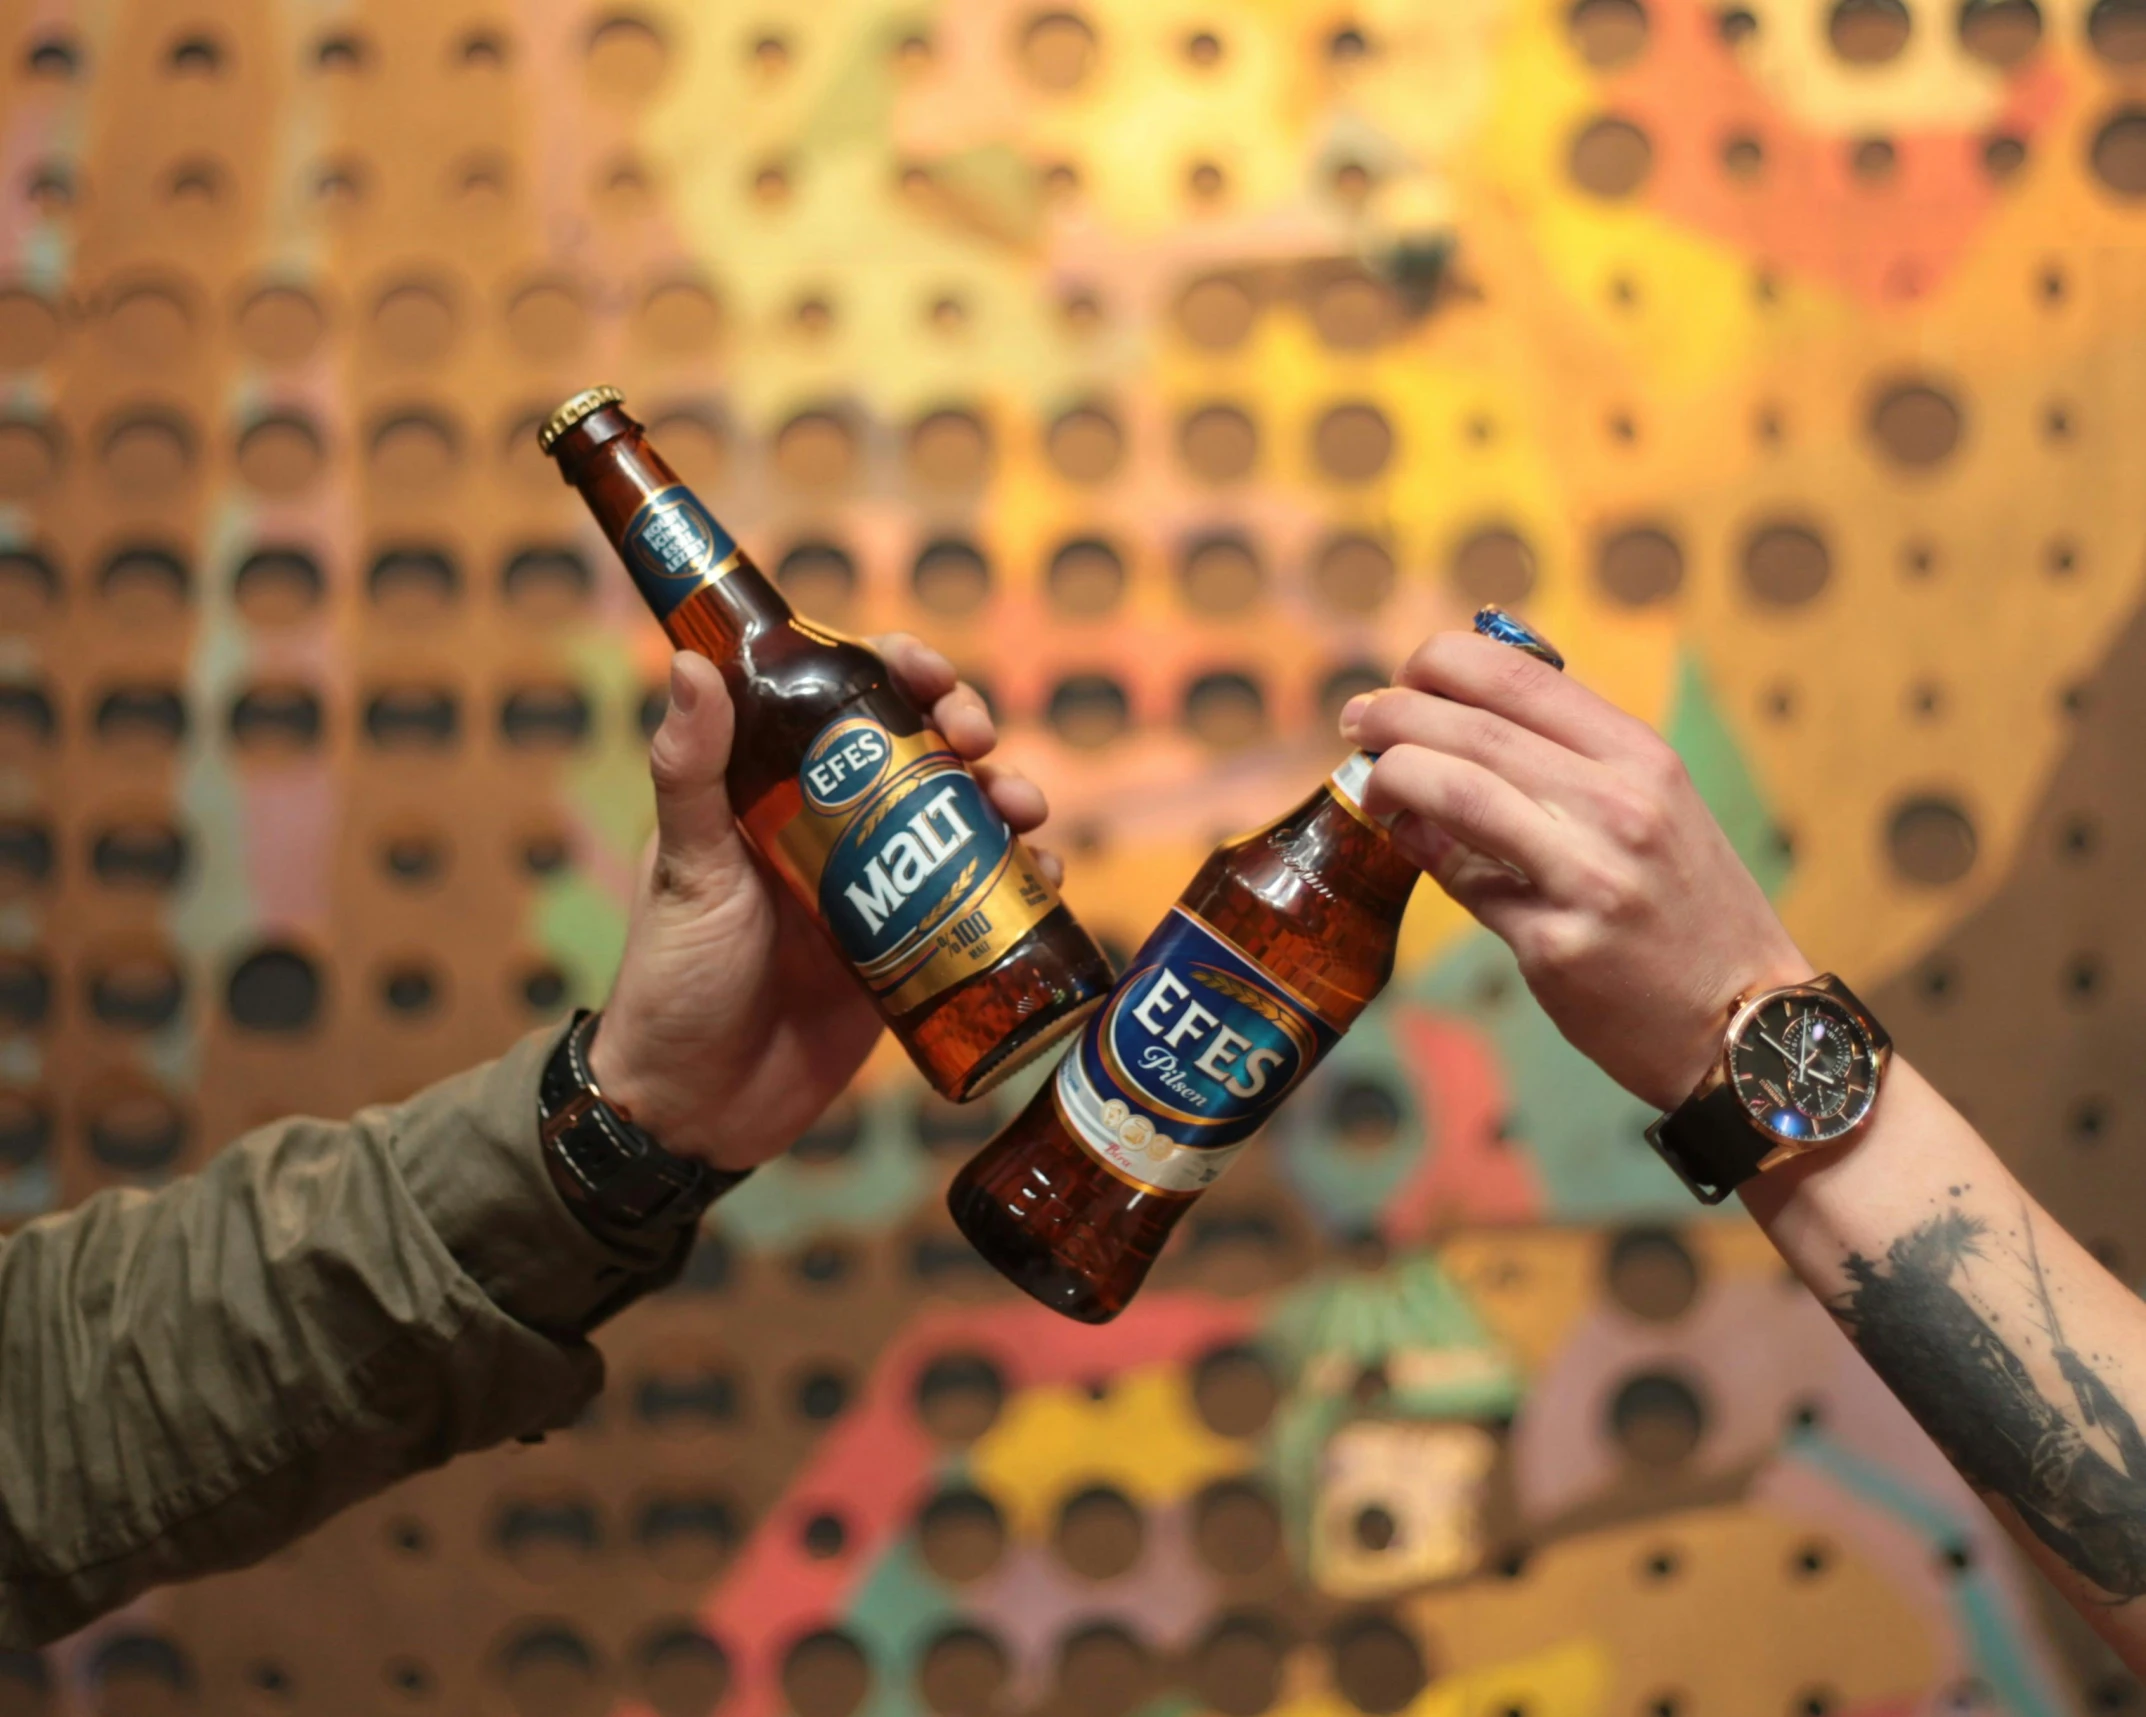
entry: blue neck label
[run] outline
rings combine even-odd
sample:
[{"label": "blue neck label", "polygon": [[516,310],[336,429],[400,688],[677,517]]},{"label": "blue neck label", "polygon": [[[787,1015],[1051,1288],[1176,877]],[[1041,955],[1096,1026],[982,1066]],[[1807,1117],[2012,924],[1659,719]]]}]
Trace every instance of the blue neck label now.
[{"label": "blue neck label", "polygon": [[1193,913],[1179,905],[1142,948],[1108,1000],[1058,1067],[1057,1103],[1074,1136],[1121,1179],[1154,1193],[1184,1195],[1202,1191],[1341,1035],[1297,995]]},{"label": "blue neck label", "polygon": [[672,484],[650,496],[633,515],[622,535],[622,554],[631,575],[659,619],[666,616],[700,588],[723,577],[739,564],[737,544],[684,485]]}]

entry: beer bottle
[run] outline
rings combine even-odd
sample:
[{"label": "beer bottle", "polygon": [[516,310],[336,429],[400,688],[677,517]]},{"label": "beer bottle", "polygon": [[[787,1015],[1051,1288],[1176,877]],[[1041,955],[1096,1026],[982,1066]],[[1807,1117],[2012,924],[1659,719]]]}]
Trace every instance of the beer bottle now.
[{"label": "beer bottle", "polygon": [[614,388],[592,388],[569,399],[540,428],[539,444],[583,496],[674,644],[717,662],[736,709],[736,738],[727,781],[744,829],[757,850],[828,933],[934,1089],[956,1102],[977,1096],[1075,1027],[1109,992],[1110,967],[965,766],[892,680],[884,660],[862,644],[801,619],[652,447]]},{"label": "beer bottle", "polygon": [[[1355,752],[1305,801],[1265,828],[1227,842],[1207,860],[1044,1085],[1016,1118],[954,1179],[947,1200],[957,1226],[996,1269],[1042,1303],[1081,1322],[1107,1323],[1131,1301],[1176,1222],[1389,981],[1404,911],[1419,875],[1361,805],[1373,758]],[[1490,607],[1476,616],[1476,630],[1563,667],[1555,651],[1522,623]]]}]

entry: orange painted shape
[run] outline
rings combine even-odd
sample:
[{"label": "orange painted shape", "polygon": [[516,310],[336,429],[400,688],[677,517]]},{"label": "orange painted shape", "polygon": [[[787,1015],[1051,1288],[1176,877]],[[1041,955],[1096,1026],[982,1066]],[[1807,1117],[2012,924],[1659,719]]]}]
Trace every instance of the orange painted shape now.
[{"label": "orange painted shape", "polygon": [[[1875,305],[1919,299],[1940,286],[1969,250],[2002,195],[1980,162],[1982,143],[1995,132],[2031,139],[2058,115],[2066,95],[2066,81],[2050,54],[2037,55],[2010,79],[2001,115],[1987,131],[1933,130],[1894,135],[1895,165],[1881,183],[1859,182],[1850,164],[1856,138],[1817,132],[1787,116],[1743,70],[1716,30],[1712,10],[1693,0],[1671,0],[1655,8],[1650,50],[1629,73],[1606,81],[1607,107],[1644,128],[1654,145],[1654,163],[1646,199],[1652,209],[1730,243],[1770,268],[1828,281],[1858,300]],[[1755,136],[1764,151],[1764,170],[1751,182],[1738,181],[1721,166],[1722,144],[1737,134]]]}]

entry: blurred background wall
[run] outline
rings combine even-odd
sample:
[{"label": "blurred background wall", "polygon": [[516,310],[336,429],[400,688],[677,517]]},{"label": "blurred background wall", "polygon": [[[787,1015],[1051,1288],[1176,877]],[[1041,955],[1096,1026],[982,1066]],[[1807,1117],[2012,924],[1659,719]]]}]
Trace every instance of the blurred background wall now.
[{"label": "blurred background wall", "polygon": [[[6,0],[0,23],[0,1221],[183,1173],[256,1120],[395,1098],[604,993],[648,810],[644,737],[662,714],[663,641],[531,433],[566,392],[616,380],[670,457],[808,613],[855,630],[918,630],[989,689],[1016,759],[1049,786],[1076,908],[1123,953],[1214,843],[1297,800],[1334,760],[1337,704],[1484,599],[1528,613],[1590,682],[1665,728],[1813,957],[1842,971],[2112,1269],[2144,1275],[2146,630],[2146,0],[917,0]],[[1056,1322],[999,1285],[952,1233],[939,1193],[995,1112],[945,1108],[892,1056],[784,1162],[718,1211],[689,1279],[608,1332],[612,1386],[585,1426],[412,1483],[253,1573],[159,1594],[44,1657],[0,1659],[0,1711],[531,1717],[1841,1717],[2141,1710],[1739,1216],[1702,1219],[1640,1142],[1641,1111],[1562,1047],[1495,944],[1425,897],[1390,996],[1187,1224],[1137,1309],[1103,1332]]]}]

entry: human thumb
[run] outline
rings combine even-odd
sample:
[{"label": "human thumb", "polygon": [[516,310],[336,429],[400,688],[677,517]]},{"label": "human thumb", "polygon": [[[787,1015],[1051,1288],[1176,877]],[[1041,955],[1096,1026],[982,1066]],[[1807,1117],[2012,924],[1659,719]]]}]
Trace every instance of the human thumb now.
[{"label": "human thumb", "polygon": [[659,892],[693,892],[745,859],[725,779],[735,731],[735,713],[720,670],[705,657],[682,650],[672,657],[669,691],[670,709],[650,744],[650,769],[656,797],[657,823],[655,883]]}]

